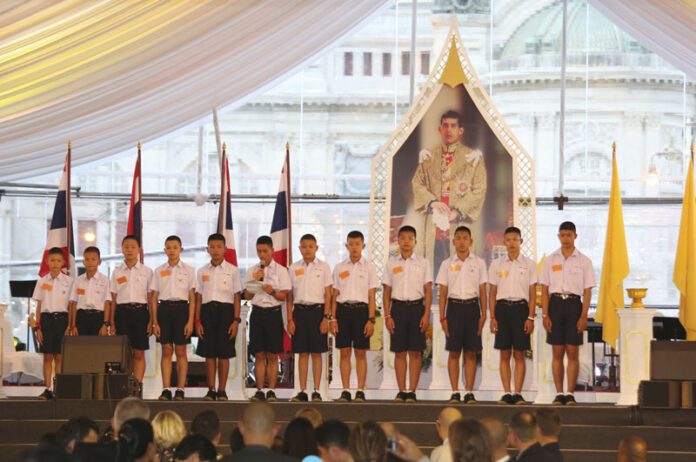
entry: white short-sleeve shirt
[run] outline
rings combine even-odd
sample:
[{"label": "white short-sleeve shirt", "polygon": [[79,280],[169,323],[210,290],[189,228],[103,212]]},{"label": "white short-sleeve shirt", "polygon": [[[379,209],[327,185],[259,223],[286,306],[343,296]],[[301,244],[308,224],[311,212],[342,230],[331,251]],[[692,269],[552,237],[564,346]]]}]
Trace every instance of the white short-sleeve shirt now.
[{"label": "white short-sleeve shirt", "polygon": [[62,272],[55,278],[51,277],[50,273],[44,276],[37,281],[32,298],[37,301],[41,301],[41,312],[51,313],[54,312],[67,312],[69,299],[73,283],[73,279]]},{"label": "white short-sleeve shirt", "polygon": [[289,274],[292,287],[293,297],[293,304],[325,304],[325,289],[333,284],[330,266],[325,262],[316,258],[308,264],[302,259],[292,264],[289,269]]},{"label": "white short-sleeve shirt", "polygon": [[173,268],[168,262],[161,265],[155,269],[150,286],[150,290],[158,292],[158,300],[167,301],[189,301],[189,291],[195,287],[196,283],[196,273],[193,267],[180,260]]},{"label": "white short-sleeve shirt", "polygon": [[109,278],[98,270],[91,278],[87,278],[86,273],[79,276],[73,285],[70,297],[70,302],[76,302],[76,309],[100,310],[104,311],[105,302],[111,301],[111,296]]},{"label": "white short-sleeve shirt", "polygon": [[147,297],[152,277],[152,270],[148,267],[139,262],[130,268],[124,263],[120,266],[112,273],[111,278],[110,290],[116,294],[115,304],[121,304],[134,303],[145,304],[149,301]]},{"label": "white short-sleeve shirt", "polygon": [[545,259],[541,270],[540,283],[549,287],[549,293],[573,294],[582,296],[585,289],[596,287],[596,282],[594,272],[591,260],[585,255],[575,249],[571,255],[566,259],[559,248]]},{"label": "white short-sleeve shirt", "polygon": [[[289,275],[287,269],[276,262],[273,259],[270,264],[264,268],[264,279],[262,282],[269,285],[276,291],[291,290],[291,285]],[[259,293],[255,294],[251,301],[253,305],[267,308],[280,305],[281,301],[261,290]],[[259,262],[247,270],[245,277],[245,283],[254,280],[253,275],[261,267]]]},{"label": "white short-sleeve shirt", "polygon": [[404,259],[401,255],[390,257],[385,268],[382,283],[392,288],[391,297],[396,300],[409,301],[417,300],[424,297],[425,284],[432,282],[432,272],[428,260],[413,253],[409,258]]},{"label": "white short-sleeve shirt", "polygon": [[201,303],[203,304],[215,301],[221,303],[234,303],[235,294],[242,291],[240,271],[237,267],[223,260],[219,265],[215,266],[209,263],[198,269],[197,274],[195,288],[196,293],[201,294]]},{"label": "white short-sleeve shirt", "polygon": [[436,278],[436,283],[447,287],[447,296],[453,298],[464,299],[477,298],[480,294],[480,285],[488,282],[486,266],[483,259],[469,252],[469,256],[465,260],[461,260],[456,253],[442,262]]},{"label": "white short-sleeve shirt", "polygon": [[375,266],[365,258],[361,257],[357,262],[353,263],[349,258],[337,264],[333,271],[333,288],[338,290],[337,303],[369,303],[369,290],[379,288],[380,283]]},{"label": "white short-sleeve shirt", "polygon": [[497,286],[496,296],[496,300],[519,300],[523,299],[529,302],[529,287],[537,283],[537,267],[535,262],[521,254],[515,260],[511,260],[507,254],[493,261],[489,269],[489,284]]}]

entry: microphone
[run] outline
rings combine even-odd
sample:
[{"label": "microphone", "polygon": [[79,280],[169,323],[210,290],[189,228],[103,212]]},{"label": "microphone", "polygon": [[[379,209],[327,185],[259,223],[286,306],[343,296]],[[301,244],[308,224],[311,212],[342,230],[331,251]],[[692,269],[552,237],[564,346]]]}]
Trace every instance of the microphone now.
[{"label": "microphone", "polygon": [[[264,268],[264,264],[262,261],[260,264],[260,270],[263,270]],[[263,275],[259,281],[263,281],[264,279]]]}]

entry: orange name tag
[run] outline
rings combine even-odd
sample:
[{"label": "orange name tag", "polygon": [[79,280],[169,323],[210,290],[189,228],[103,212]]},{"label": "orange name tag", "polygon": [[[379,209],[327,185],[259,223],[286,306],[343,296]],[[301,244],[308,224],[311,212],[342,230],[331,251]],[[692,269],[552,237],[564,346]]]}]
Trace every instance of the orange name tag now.
[{"label": "orange name tag", "polygon": [[403,272],[403,268],[400,266],[393,268],[393,272],[394,274],[398,274],[402,272]]},{"label": "orange name tag", "polygon": [[124,276],[117,278],[117,283],[120,284],[122,284],[126,282],[127,280],[128,279]]},{"label": "orange name tag", "polygon": [[51,291],[52,289],[52,285],[45,283],[42,285],[42,289],[46,291]]},{"label": "orange name tag", "polygon": [[504,270],[498,272],[498,277],[506,277],[508,275],[508,271]]},{"label": "orange name tag", "polygon": [[347,278],[350,274],[350,272],[348,271],[344,271],[339,274],[339,275],[341,279],[343,279]]},{"label": "orange name tag", "polygon": [[300,276],[304,274],[305,274],[305,273],[304,269],[299,269],[295,270],[295,276]]},{"label": "orange name tag", "polygon": [[202,281],[205,282],[209,281],[209,276],[207,275],[203,275],[202,277]]},{"label": "orange name tag", "polygon": [[162,277],[170,276],[171,274],[171,270],[167,269],[162,271],[161,274]]},{"label": "orange name tag", "polygon": [[461,268],[460,265],[452,265],[451,267],[451,271],[460,271]]},{"label": "orange name tag", "polygon": [[85,289],[78,288],[77,290],[77,294],[80,295],[85,295],[86,292]]},{"label": "orange name tag", "polygon": [[562,271],[562,265],[554,265],[553,264],[552,269],[553,272]]}]

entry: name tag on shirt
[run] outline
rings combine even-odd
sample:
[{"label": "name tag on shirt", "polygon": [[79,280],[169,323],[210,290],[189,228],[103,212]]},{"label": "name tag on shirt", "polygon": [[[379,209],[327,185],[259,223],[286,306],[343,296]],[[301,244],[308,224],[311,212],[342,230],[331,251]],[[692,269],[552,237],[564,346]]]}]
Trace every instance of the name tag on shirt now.
[{"label": "name tag on shirt", "polygon": [[461,268],[460,265],[452,265],[451,267],[451,271],[460,271]]},{"label": "name tag on shirt", "polygon": [[85,289],[78,288],[77,290],[77,294],[80,295],[85,295],[86,292]]},{"label": "name tag on shirt", "polygon": [[552,267],[552,271],[555,272],[562,271],[562,265],[553,265]]},{"label": "name tag on shirt", "polygon": [[506,277],[508,275],[508,271],[504,270],[500,271],[498,271],[498,277]]},{"label": "name tag on shirt", "polygon": [[403,268],[400,266],[393,268],[393,273],[396,274],[402,273],[403,272]]},{"label": "name tag on shirt", "polygon": [[171,270],[167,269],[162,271],[161,274],[162,277],[170,276],[171,274]]},{"label": "name tag on shirt", "polygon": [[42,285],[42,289],[46,291],[51,291],[53,286],[49,284],[45,283]]},{"label": "name tag on shirt", "polygon": [[305,274],[305,273],[304,269],[298,269],[296,270],[295,271],[295,276],[300,276]]},{"label": "name tag on shirt", "polygon": [[209,276],[207,275],[203,275],[202,277],[202,281],[205,282],[209,281]]},{"label": "name tag on shirt", "polygon": [[350,272],[348,271],[344,271],[339,274],[339,275],[341,279],[343,279],[347,278],[350,274]]},{"label": "name tag on shirt", "polygon": [[127,282],[127,278],[124,276],[117,278],[117,282],[118,284],[122,284],[126,282]]}]

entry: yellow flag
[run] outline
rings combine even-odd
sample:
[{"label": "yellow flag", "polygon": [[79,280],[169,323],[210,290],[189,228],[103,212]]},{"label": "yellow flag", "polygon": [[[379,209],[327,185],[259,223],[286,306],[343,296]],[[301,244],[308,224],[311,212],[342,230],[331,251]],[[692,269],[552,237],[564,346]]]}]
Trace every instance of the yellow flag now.
[{"label": "yellow flag", "polygon": [[680,321],[687,333],[687,340],[696,340],[696,209],[694,190],[694,176],[693,155],[692,155],[687,174],[686,183],[683,200],[681,220],[674,270],[673,281],[675,285],[681,293],[679,317]]},{"label": "yellow flag", "polygon": [[629,273],[629,267],[621,200],[616,159],[614,154],[613,159],[612,181],[609,206],[607,229],[599,290],[599,295],[595,320],[602,323],[602,340],[616,349],[616,343],[620,330],[619,321],[616,309],[625,307],[623,281]]}]

